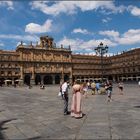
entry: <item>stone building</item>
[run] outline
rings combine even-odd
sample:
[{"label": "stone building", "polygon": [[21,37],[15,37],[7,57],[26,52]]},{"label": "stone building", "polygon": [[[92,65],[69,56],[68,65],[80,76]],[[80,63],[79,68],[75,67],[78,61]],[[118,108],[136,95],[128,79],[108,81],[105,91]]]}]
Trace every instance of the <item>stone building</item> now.
[{"label": "stone building", "polygon": [[99,56],[93,55],[88,55],[72,54],[71,47],[65,48],[63,46],[57,47],[53,40],[53,38],[48,36],[40,37],[40,44],[33,45],[32,42],[28,45],[23,45],[22,41],[17,47],[15,51],[10,51],[0,50],[0,83],[12,84],[16,83],[35,84],[37,85],[42,84],[58,84],[65,79],[69,79],[71,82],[75,79],[79,79],[81,81],[96,80],[100,80],[102,71],[103,70],[103,77],[112,80],[116,81],[121,80],[140,80],[140,49],[136,49],[121,53],[121,54],[108,57],[103,57],[103,68],[102,70],[101,64],[101,60]]}]

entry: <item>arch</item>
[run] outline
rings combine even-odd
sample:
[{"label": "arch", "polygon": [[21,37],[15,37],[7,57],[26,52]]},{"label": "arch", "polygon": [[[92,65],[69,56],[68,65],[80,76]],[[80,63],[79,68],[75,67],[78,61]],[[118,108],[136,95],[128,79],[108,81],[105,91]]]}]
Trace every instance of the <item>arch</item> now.
[{"label": "arch", "polygon": [[41,76],[40,75],[36,75],[35,78],[35,83],[36,85],[41,84]]},{"label": "arch", "polygon": [[6,82],[7,84],[7,86],[12,85],[12,78],[7,78],[7,80],[11,80]]},{"label": "arch", "polygon": [[136,81],[136,75],[133,75],[133,80]]},{"label": "arch", "polygon": [[29,85],[30,85],[30,79],[31,79],[30,75],[25,75],[24,80],[24,84]]},{"label": "arch", "polygon": [[55,77],[55,84],[60,84],[60,77],[61,76],[57,75]]},{"label": "arch", "polygon": [[67,80],[69,80],[69,76],[68,75],[64,75],[64,81]]},{"label": "arch", "polygon": [[112,82],[113,78],[110,74],[110,76],[108,76],[108,80],[111,80]]},{"label": "arch", "polygon": [[1,86],[6,83],[4,82],[5,80],[5,78],[0,78],[0,86]]},{"label": "arch", "polygon": [[48,76],[45,76],[43,80],[44,84],[52,84],[53,82],[52,76],[46,75]]}]

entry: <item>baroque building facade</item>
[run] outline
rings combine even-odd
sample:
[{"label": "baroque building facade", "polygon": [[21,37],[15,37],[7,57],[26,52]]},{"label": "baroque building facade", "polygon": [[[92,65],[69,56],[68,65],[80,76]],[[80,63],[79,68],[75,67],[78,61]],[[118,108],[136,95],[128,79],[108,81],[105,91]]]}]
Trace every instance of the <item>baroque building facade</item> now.
[{"label": "baroque building facade", "polygon": [[140,49],[136,49],[129,51],[121,53],[121,54],[108,57],[107,56],[103,57],[103,66],[101,66],[101,60],[99,56],[93,55],[88,55],[72,54],[70,46],[68,48],[60,47],[56,47],[52,37],[46,36],[42,36],[44,37],[40,37],[40,44],[32,45],[32,41],[30,45],[25,45],[21,42],[17,47],[15,51],[10,51],[0,50],[0,83],[12,84],[20,82],[26,84],[37,84],[35,85],[44,84],[58,84],[65,79],[71,80],[69,81],[73,82],[75,78],[81,81],[87,81],[100,80],[103,71],[103,77],[110,80],[117,81],[121,80],[125,81],[132,80],[140,80]]}]

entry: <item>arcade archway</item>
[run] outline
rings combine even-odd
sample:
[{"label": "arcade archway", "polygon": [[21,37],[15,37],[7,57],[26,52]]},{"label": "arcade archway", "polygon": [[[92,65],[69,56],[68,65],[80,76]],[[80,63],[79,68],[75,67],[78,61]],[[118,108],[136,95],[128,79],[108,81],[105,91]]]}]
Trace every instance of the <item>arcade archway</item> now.
[{"label": "arcade archway", "polygon": [[67,75],[64,76],[64,81],[65,81],[69,80],[69,76]]},{"label": "arcade archway", "polygon": [[57,75],[55,77],[55,84],[60,84],[60,77],[61,76]]},{"label": "arcade archway", "polygon": [[31,79],[30,75],[25,75],[24,80],[24,84],[29,85],[30,85],[30,79]]},{"label": "arcade archway", "polygon": [[41,76],[40,75],[36,75],[35,78],[35,83],[36,85],[41,84]]},{"label": "arcade archway", "polygon": [[0,86],[1,86],[6,83],[4,81],[6,80],[4,78],[0,78]]},{"label": "arcade archway", "polygon": [[43,80],[44,82],[44,84],[52,84],[53,82],[52,76],[45,76]]}]

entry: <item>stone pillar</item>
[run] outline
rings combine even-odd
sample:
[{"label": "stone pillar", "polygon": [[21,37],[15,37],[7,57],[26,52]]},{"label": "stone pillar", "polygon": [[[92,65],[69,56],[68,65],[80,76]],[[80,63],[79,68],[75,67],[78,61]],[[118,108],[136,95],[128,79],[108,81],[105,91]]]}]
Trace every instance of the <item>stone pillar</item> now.
[{"label": "stone pillar", "polygon": [[20,85],[22,86],[24,84],[23,81],[24,80],[23,77],[24,70],[23,69],[23,65],[21,65],[20,68]]},{"label": "stone pillar", "polygon": [[35,84],[35,75],[34,66],[32,66],[32,72],[30,84],[33,85]]},{"label": "stone pillar", "polygon": [[133,81],[133,75],[131,75],[131,81]]},{"label": "stone pillar", "polygon": [[113,78],[113,82],[116,82],[115,77],[114,75]]},{"label": "stone pillar", "polygon": [[136,81],[139,81],[139,78],[137,74],[136,79]]},{"label": "stone pillar", "polygon": [[62,64],[61,71],[61,81],[64,82],[64,69]]},{"label": "stone pillar", "polygon": [[53,81],[52,82],[54,86],[55,83],[55,75],[52,75],[52,79]]},{"label": "stone pillar", "polygon": [[14,78],[12,78],[12,85],[14,85]]},{"label": "stone pillar", "polygon": [[69,81],[71,85],[73,83],[72,76],[72,68],[70,72],[70,76]]},{"label": "stone pillar", "polygon": [[44,80],[43,82],[44,77],[45,76],[41,75],[41,85],[44,84]]}]

